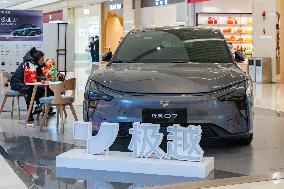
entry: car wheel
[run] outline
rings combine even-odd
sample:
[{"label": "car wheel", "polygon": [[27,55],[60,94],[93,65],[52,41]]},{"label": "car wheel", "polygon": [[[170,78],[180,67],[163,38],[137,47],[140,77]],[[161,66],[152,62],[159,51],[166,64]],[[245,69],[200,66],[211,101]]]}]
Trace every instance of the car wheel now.
[{"label": "car wheel", "polygon": [[236,141],[235,141],[237,145],[246,146],[248,146],[252,143],[253,139],[253,135],[252,133],[249,137],[240,139]]}]

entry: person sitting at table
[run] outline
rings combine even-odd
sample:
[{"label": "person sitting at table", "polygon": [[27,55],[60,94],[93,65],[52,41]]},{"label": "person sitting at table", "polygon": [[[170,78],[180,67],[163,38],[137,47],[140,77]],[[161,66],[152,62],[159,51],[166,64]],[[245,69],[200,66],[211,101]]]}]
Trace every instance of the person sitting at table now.
[{"label": "person sitting at table", "polygon": [[[25,98],[27,106],[27,109],[29,109],[30,102],[32,97],[33,90],[33,86],[29,86],[24,83],[24,70],[27,65],[28,68],[30,64],[32,64],[36,66],[37,74],[41,73],[41,69],[44,65],[45,61],[44,60],[44,54],[43,52],[38,50],[34,47],[24,56],[22,64],[21,63],[13,74],[11,80],[11,89],[17,91],[18,91],[23,94],[25,94]],[[43,98],[44,90],[44,89],[39,87],[36,94],[35,98],[36,104],[40,105],[39,104],[39,100],[42,96]],[[34,112],[34,113],[29,115],[29,121],[34,121],[33,114],[38,113],[40,108],[37,106]]]},{"label": "person sitting at table", "polygon": [[43,70],[43,75],[47,77],[47,80],[51,80],[52,75],[48,72],[52,69],[53,66],[56,70],[56,74],[59,82],[60,81],[64,81],[65,79],[65,75],[59,72],[55,62],[54,59],[47,59],[45,62],[45,67],[41,70]]}]

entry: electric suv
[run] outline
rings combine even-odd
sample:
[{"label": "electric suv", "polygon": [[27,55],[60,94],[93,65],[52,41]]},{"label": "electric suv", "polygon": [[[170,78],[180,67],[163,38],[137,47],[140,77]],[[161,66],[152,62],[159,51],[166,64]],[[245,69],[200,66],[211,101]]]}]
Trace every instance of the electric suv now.
[{"label": "electric suv", "polygon": [[253,95],[251,79],[237,65],[223,35],[218,30],[206,28],[167,27],[136,30],[131,31],[123,40],[105,68],[96,71],[90,76],[86,86],[84,104],[84,120],[93,122],[93,132],[96,133],[99,129],[102,122],[120,123],[120,134],[128,135],[128,130],[134,122],[156,123],[161,125],[161,132],[166,132],[166,126],[174,124],[180,124],[185,127],[189,125],[200,125],[202,129],[202,139],[223,139],[234,140],[244,145],[249,145],[253,137]]}]

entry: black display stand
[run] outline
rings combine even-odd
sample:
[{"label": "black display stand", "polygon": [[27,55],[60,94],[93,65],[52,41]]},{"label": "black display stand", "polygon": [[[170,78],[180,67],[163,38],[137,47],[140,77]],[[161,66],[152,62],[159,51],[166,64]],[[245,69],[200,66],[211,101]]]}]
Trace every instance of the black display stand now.
[{"label": "black display stand", "polygon": [[[58,35],[57,40],[58,38],[57,45],[58,43],[57,47],[57,51],[56,49],[57,55],[57,60],[58,68],[60,68],[60,63],[59,58],[62,56],[64,59],[64,70],[57,70],[60,72],[64,72],[64,73],[66,77],[67,71],[67,33],[68,23],[57,23],[58,25],[58,30],[57,37]],[[64,28],[64,41],[63,45],[64,43],[63,49],[60,45],[61,40],[60,29],[62,25]]]}]

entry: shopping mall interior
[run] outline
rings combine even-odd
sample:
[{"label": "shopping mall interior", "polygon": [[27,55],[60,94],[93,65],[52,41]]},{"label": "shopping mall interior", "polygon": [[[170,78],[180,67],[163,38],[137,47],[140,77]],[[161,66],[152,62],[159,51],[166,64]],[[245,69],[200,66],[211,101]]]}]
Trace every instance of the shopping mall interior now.
[{"label": "shopping mall interior", "polygon": [[0,189],[96,189],[136,189],[141,188],[174,189],[201,189],[205,188],[220,189],[277,189],[284,188],[284,135],[284,36],[284,0],[108,0],[0,0],[0,104]]}]

